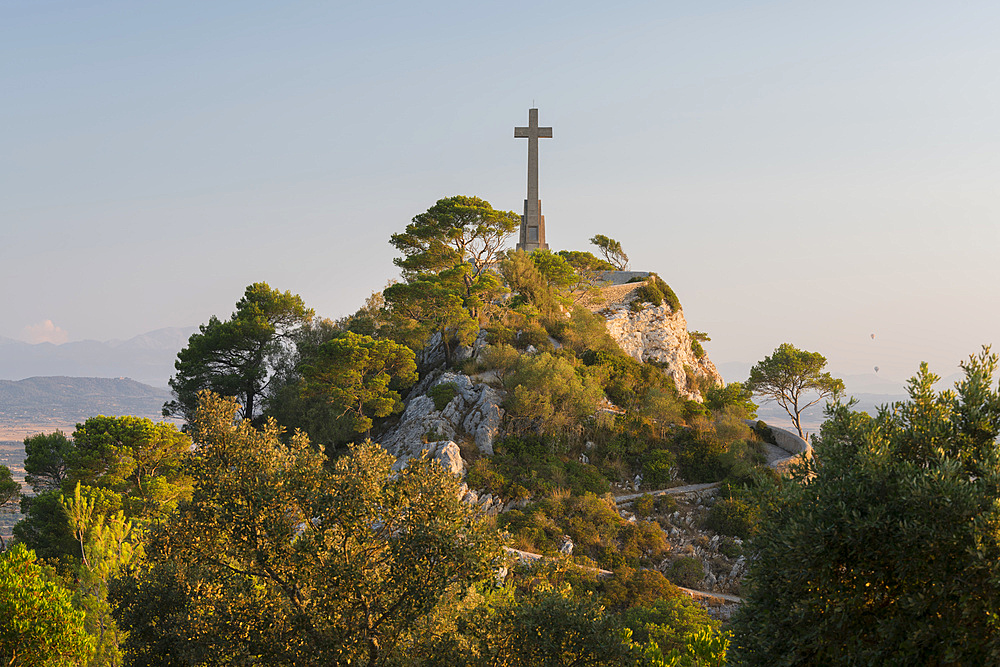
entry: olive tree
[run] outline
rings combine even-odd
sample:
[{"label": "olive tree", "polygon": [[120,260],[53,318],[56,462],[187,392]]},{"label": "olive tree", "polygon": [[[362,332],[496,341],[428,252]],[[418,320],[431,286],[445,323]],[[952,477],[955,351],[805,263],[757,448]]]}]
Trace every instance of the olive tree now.
[{"label": "olive tree", "polygon": [[140,664],[216,664],[223,661],[278,665],[385,664],[424,616],[433,612],[447,592],[490,577],[501,560],[500,537],[471,505],[461,502],[458,480],[433,459],[419,458],[397,474],[392,472],[393,457],[368,440],[331,464],[300,432],[284,443],[273,421],[257,430],[246,420],[236,422],[236,402],[204,392],[190,430],[197,445],[190,458],[190,473],[197,483],[193,498],[171,521],[152,533],[146,562],[118,581],[111,592],[120,626],[132,628],[124,646],[127,657]]}]

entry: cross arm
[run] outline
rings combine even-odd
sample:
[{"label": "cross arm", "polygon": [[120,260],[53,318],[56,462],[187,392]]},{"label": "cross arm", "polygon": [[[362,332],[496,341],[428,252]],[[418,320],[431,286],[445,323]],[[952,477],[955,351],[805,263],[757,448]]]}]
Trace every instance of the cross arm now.
[{"label": "cross arm", "polygon": [[[514,138],[531,138],[530,130],[533,128],[525,127],[514,127]],[[537,137],[542,138],[552,138],[552,127],[537,127]]]}]

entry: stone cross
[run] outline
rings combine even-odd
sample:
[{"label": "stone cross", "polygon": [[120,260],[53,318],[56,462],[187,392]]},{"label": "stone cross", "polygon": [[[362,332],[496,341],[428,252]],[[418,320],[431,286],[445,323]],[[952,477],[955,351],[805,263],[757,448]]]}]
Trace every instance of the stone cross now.
[{"label": "stone cross", "polygon": [[538,127],[538,108],[530,108],[529,113],[529,127],[514,127],[514,138],[528,138],[527,198],[524,204],[524,214],[521,219],[520,241],[517,245],[517,249],[529,252],[539,249],[547,249],[548,245],[545,239],[545,227],[544,218],[541,214],[541,205],[538,188],[538,138],[552,138],[552,127]]}]

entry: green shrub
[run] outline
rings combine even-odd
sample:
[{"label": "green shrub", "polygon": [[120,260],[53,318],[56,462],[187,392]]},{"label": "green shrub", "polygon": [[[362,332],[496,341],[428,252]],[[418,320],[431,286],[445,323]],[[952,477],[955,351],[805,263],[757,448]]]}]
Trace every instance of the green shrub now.
[{"label": "green shrub", "polygon": [[512,328],[498,324],[493,324],[485,329],[487,333],[486,341],[488,344],[497,346],[504,345],[513,345],[516,340],[516,333]]},{"label": "green shrub", "polygon": [[599,351],[588,350],[580,357],[586,366],[586,371],[601,384],[608,398],[616,405],[630,411],[642,409],[654,389],[663,393],[665,398],[678,395],[673,379],[666,375],[662,369],[650,363],[642,363],[620,351],[614,352],[605,350]]},{"label": "green shrub", "polygon": [[602,495],[609,492],[611,487],[607,478],[603,476],[596,466],[572,460],[564,462],[566,473],[566,479],[569,487],[574,494],[592,493]]},{"label": "green shrub", "polygon": [[749,539],[757,532],[760,520],[760,514],[757,507],[738,497],[719,499],[711,508],[706,522],[706,526],[719,533],[745,539]]},{"label": "green shrub", "polygon": [[738,558],[743,555],[743,549],[741,545],[737,544],[735,540],[728,536],[722,538],[718,545],[718,551],[723,555],[729,558]]},{"label": "green shrub", "polygon": [[693,556],[684,556],[674,561],[669,568],[666,575],[669,580],[677,585],[690,588],[697,585],[705,577],[703,566],[700,560]]},{"label": "green shrub", "polygon": [[496,378],[502,383],[507,373],[517,365],[521,355],[515,348],[507,344],[502,344],[498,345],[487,345],[484,349],[481,355],[481,361],[477,366],[477,372],[485,370],[492,370]]},{"label": "green shrub", "polygon": [[467,473],[466,482],[471,488],[497,495],[503,496],[508,483],[506,478],[495,468],[491,460],[484,458],[479,458],[472,463]]},{"label": "green shrub", "polygon": [[682,309],[682,307],[678,297],[669,285],[664,281],[655,273],[650,275],[652,281],[663,296],[663,300],[669,305],[674,312],[676,312]]},{"label": "green shrub", "polygon": [[762,440],[773,445],[778,445],[771,429],[764,421],[758,420],[752,429],[757,436]]},{"label": "green shrub", "polygon": [[588,351],[603,351],[613,354],[621,354],[620,348],[608,332],[604,318],[599,315],[592,313],[587,308],[577,307],[572,312],[561,333],[561,342],[578,355],[582,355]]},{"label": "green shrub", "polygon": [[713,438],[701,438],[690,429],[685,429],[679,433],[675,442],[678,449],[677,460],[683,479],[689,482],[696,483],[719,481],[727,474],[728,468],[722,458],[726,451],[725,447]]},{"label": "green shrub", "polygon": [[634,511],[637,516],[646,517],[650,516],[653,513],[655,505],[655,501],[654,497],[648,494],[644,494],[634,501],[633,508]]},{"label": "green shrub", "polygon": [[691,349],[696,358],[700,359],[704,357],[705,351],[703,347],[700,342],[696,339],[691,338]]},{"label": "green shrub", "polygon": [[681,305],[679,300],[674,291],[655,273],[650,275],[636,291],[633,301],[633,305],[647,302],[657,306],[667,303],[675,313],[681,309]]},{"label": "green shrub", "polygon": [[647,281],[636,290],[632,305],[645,303],[649,303],[655,306],[659,306],[663,304],[664,299],[664,295],[656,285],[655,283]]},{"label": "green shrub", "polygon": [[507,435],[496,441],[494,447],[496,453],[505,458],[540,459],[553,453],[553,447],[548,439],[536,434],[527,433],[518,435]]},{"label": "green shrub", "polygon": [[458,393],[458,387],[456,383],[452,382],[440,383],[434,386],[428,391],[428,395],[432,398],[436,410],[441,411],[451,402]]},{"label": "green shrub", "polygon": [[672,513],[677,510],[678,506],[676,499],[671,494],[663,494],[657,497],[657,512],[664,516]]},{"label": "green shrub", "polygon": [[715,386],[709,388],[704,392],[705,406],[714,412],[720,412],[727,409],[742,419],[756,419],[757,406],[752,400],[753,394],[739,382],[731,382],[723,387]]},{"label": "green shrub", "polygon": [[667,544],[665,534],[656,522],[639,520],[634,522],[626,522],[621,528],[617,536],[618,547],[627,564],[634,567],[653,561],[662,556],[669,548]]},{"label": "green shrub", "polygon": [[634,567],[653,564],[664,557],[667,547],[662,531],[657,524],[644,521],[628,522],[619,515],[613,500],[591,493],[575,495],[562,492],[553,494],[518,511],[507,512],[497,517],[497,526],[512,533],[515,543],[531,543],[544,552],[553,553],[558,547],[563,535],[569,536],[574,543],[574,557],[583,556],[591,559],[602,567],[610,569],[623,565]]},{"label": "green shrub", "polygon": [[548,333],[540,324],[532,323],[517,333],[516,342],[518,348],[524,350],[531,346],[540,351],[553,348]]},{"label": "green shrub", "polygon": [[[506,498],[543,497],[558,488],[565,487],[573,494],[582,495],[586,493],[603,494],[610,490],[610,483],[597,466],[579,462],[567,454],[556,454],[557,444],[553,439],[529,433],[509,435],[497,441],[494,446],[496,454],[490,461],[490,465],[504,481],[503,489],[489,490]],[[478,482],[481,478],[477,466],[481,466],[480,459],[473,463],[469,478]],[[469,485],[476,486],[473,481],[469,481]]]},{"label": "green shrub", "polygon": [[514,306],[521,302],[529,304],[535,309],[542,322],[547,323],[556,319],[561,315],[560,301],[554,289],[549,284],[529,255],[520,251],[508,255],[500,264],[500,272],[513,295],[509,305]]},{"label": "green shrub", "polygon": [[589,375],[578,373],[574,360],[544,352],[537,355],[522,356],[504,379],[504,385],[508,392],[506,404],[510,426],[515,430],[534,430],[552,436],[564,434],[596,411],[598,402],[603,396],[600,386]]},{"label": "green shrub", "polygon": [[759,441],[753,441],[737,440],[729,444],[727,452],[720,456],[720,462],[727,467],[726,479],[736,486],[754,485],[756,476],[760,471],[765,470],[766,456],[763,450],[763,444]]},{"label": "green shrub", "polygon": [[689,420],[701,416],[705,417],[710,416],[710,411],[701,403],[692,399],[683,399],[683,413],[686,420]]},{"label": "green shrub", "polygon": [[[698,630],[718,628],[719,622],[710,618],[706,610],[693,600],[679,591],[675,591],[649,602],[643,602],[622,614],[622,619],[625,625],[633,631],[633,641],[639,644],[645,644],[650,641],[654,641],[664,654],[674,650],[684,651],[688,645],[690,635]],[[714,665],[718,662],[698,662],[686,661],[669,663],[661,662],[656,664],[693,665]]]},{"label": "green shrub", "polygon": [[662,449],[657,449],[648,453],[643,468],[643,482],[645,486],[655,489],[666,487],[673,479],[677,460],[672,452]]}]

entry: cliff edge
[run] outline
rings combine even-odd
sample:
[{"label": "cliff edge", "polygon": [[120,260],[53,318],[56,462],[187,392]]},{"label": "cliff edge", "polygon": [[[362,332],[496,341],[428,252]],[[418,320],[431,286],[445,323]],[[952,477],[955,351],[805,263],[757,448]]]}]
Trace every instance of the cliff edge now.
[{"label": "cliff edge", "polygon": [[667,302],[660,305],[638,301],[637,293],[642,282],[600,287],[603,303],[595,299],[588,304],[588,309],[605,317],[608,332],[625,352],[640,362],[654,362],[663,365],[665,372],[671,376],[680,394],[692,400],[704,400],[700,388],[709,384],[726,385],[713,363],[694,341],[688,329],[683,310],[674,310]]}]

